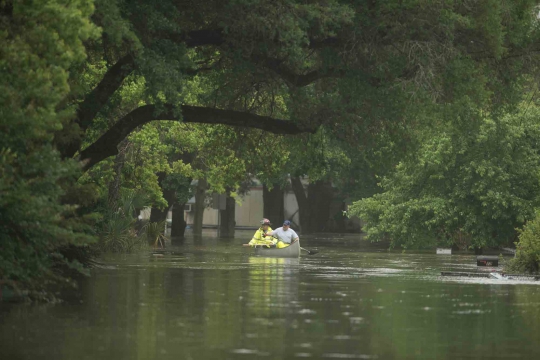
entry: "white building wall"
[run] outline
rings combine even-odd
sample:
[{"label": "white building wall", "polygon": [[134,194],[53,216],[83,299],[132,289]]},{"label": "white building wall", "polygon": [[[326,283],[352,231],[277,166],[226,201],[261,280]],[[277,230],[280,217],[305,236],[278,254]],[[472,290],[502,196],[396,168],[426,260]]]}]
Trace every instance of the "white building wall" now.
[{"label": "white building wall", "polygon": [[263,217],[263,191],[262,186],[250,188],[250,192],[241,198],[241,204],[236,204],[235,212],[235,216],[236,226],[245,227],[258,227],[260,221]]},{"label": "white building wall", "polygon": [[203,216],[203,225],[211,225],[216,226],[218,225],[219,215],[219,210],[214,209],[206,207],[204,211]]},{"label": "white building wall", "polygon": [[[235,216],[236,226],[241,227],[248,227],[255,228],[259,226],[259,222],[263,217],[263,190],[262,186],[256,186],[251,188],[249,192],[241,198],[241,203],[236,203]],[[284,209],[285,219],[273,219],[274,222],[273,227],[280,227],[282,221],[287,219],[293,221],[296,225],[300,225],[298,210],[298,204],[294,192],[290,191],[284,191]],[[218,221],[219,211],[208,207],[204,209],[203,218],[203,226],[218,226]],[[185,219],[187,224],[192,226],[194,219],[194,211],[185,211]],[[150,208],[145,208],[141,213],[143,219],[149,219],[150,213]],[[167,219],[171,218],[172,213],[170,211]],[[194,203],[191,207],[194,208]]]}]

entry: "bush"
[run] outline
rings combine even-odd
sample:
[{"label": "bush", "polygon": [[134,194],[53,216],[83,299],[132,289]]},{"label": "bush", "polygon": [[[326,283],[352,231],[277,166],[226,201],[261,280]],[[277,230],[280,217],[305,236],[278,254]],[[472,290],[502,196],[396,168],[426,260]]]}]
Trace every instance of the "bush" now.
[{"label": "bush", "polygon": [[143,227],[144,234],[147,243],[155,248],[162,247],[163,249],[165,241],[169,239],[164,235],[165,221],[160,222],[150,222]]},{"label": "bush", "polygon": [[141,193],[125,190],[120,196],[120,206],[116,209],[110,209],[106,211],[99,233],[99,241],[96,248],[100,252],[105,252],[128,253],[146,246],[146,240],[144,236],[138,236],[136,228],[137,221],[136,214],[136,209],[141,208],[147,205],[147,196]]},{"label": "bush", "polygon": [[420,138],[421,146],[397,165],[394,172],[381,179],[381,193],[354,203],[350,208],[350,214],[358,216],[365,222],[365,229],[369,238],[374,241],[390,239],[392,246],[401,246],[405,248],[425,248],[435,246],[450,246],[455,244],[462,248],[498,247],[506,244],[517,235],[516,229],[535,217],[535,209],[540,208],[540,144],[537,140],[540,135],[540,127],[537,119],[540,114],[540,109],[531,108],[529,112],[510,114],[495,118],[479,116],[472,121],[470,127],[450,125],[435,131],[425,138]]},{"label": "bush", "polygon": [[66,283],[67,278],[61,269],[73,269],[84,273],[83,267],[79,259],[64,253],[66,249],[83,248],[94,241],[91,231],[92,220],[79,217],[76,206],[72,204],[62,204],[61,199],[65,192],[59,183],[77,176],[77,166],[67,161],[61,161],[57,152],[50,148],[42,147],[40,151],[18,156],[5,150],[0,150],[0,283],[4,282],[20,289],[30,290],[30,295],[40,297],[51,283]]},{"label": "bush", "polygon": [[51,0],[42,2],[28,1],[0,1],[0,254],[0,287],[3,282],[10,287],[28,291],[30,296],[49,296],[45,291],[51,283],[65,283],[70,279],[59,269],[66,268],[84,272],[81,263],[73,256],[75,248],[84,248],[94,241],[88,221],[79,214],[77,203],[64,203],[67,184],[74,184],[80,174],[78,165],[72,159],[62,159],[53,146],[53,136],[73,114],[68,111],[58,111],[59,106],[68,96],[70,89],[69,75],[71,66],[80,64],[85,58],[84,41],[99,34],[97,27],[89,22],[94,7],[91,0],[64,1]]},{"label": "bush", "polygon": [[522,230],[519,231],[519,241],[516,243],[517,249],[515,257],[508,263],[506,270],[507,272],[530,273],[539,273],[540,267],[540,214],[538,214],[535,219],[527,223]]}]

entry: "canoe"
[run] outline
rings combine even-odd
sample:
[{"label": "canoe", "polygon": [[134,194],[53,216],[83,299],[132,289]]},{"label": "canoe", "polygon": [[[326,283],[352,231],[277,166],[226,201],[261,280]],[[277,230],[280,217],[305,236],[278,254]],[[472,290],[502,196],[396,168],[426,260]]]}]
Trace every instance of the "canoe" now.
[{"label": "canoe", "polygon": [[299,240],[289,246],[285,248],[277,249],[279,248],[269,248],[263,245],[254,246],[255,250],[255,255],[261,256],[272,257],[288,257],[290,258],[295,257],[299,257],[301,249],[300,248],[300,244]]}]

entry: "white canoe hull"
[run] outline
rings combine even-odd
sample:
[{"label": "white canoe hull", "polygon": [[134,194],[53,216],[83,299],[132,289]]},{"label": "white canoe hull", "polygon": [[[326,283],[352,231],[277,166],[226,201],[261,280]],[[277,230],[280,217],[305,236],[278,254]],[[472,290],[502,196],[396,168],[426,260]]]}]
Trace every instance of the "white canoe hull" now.
[{"label": "white canoe hull", "polygon": [[300,256],[300,242],[296,241],[288,247],[280,249],[276,248],[269,248],[265,246],[255,246],[255,255],[269,257],[279,257],[296,258]]}]

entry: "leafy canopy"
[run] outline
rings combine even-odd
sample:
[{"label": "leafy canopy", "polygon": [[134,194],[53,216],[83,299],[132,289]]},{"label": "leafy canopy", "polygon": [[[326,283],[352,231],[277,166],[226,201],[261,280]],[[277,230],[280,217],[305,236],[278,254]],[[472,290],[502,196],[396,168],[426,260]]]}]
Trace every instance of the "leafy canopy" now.
[{"label": "leafy canopy", "polygon": [[27,287],[39,289],[58,277],[53,268],[56,264],[79,268],[79,264],[66,258],[58,250],[62,248],[85,245],[93,240],[86,225],[88,219],[77,213],[77,207],[67,201],[62,205],[61,200],[68,195],[65,191],[73,188],[80,170],[73,160],[62,160],[51,143],[54,134],[73,113],[68,110],[58,112],[57,107],[69,92],[68,78],[70,65],[84,61],[85,53],[83,42],[99,34],[98,29],[89,21],[93,10],[92,2],[87,0],[52,0],[45,2],[23,1],[0,1],[0,279]]},{"label": "leafy canopy", "polygon": [[456,244],[462,247],[483,247],[504,244],[515,237],[515,229],[534,217],[535,210],[540,204],[540,164],[538,139],[540,135],[540,128],[536,120],[539,114],[538,109],[531,109],[526,113],[509,114],[499,118],[493,118],[488,115],[480,115],[474,119],[476,125],[463,128],[450,126],[438,128],[425,137],[419,149],[400,163],[392,174],[382,179],[380,184],[383,192],[372,197],[363,199],[353,204],[350,211],[365,220],[367,234],[373,240],[390,239],[393,245],[408,248]]}]

